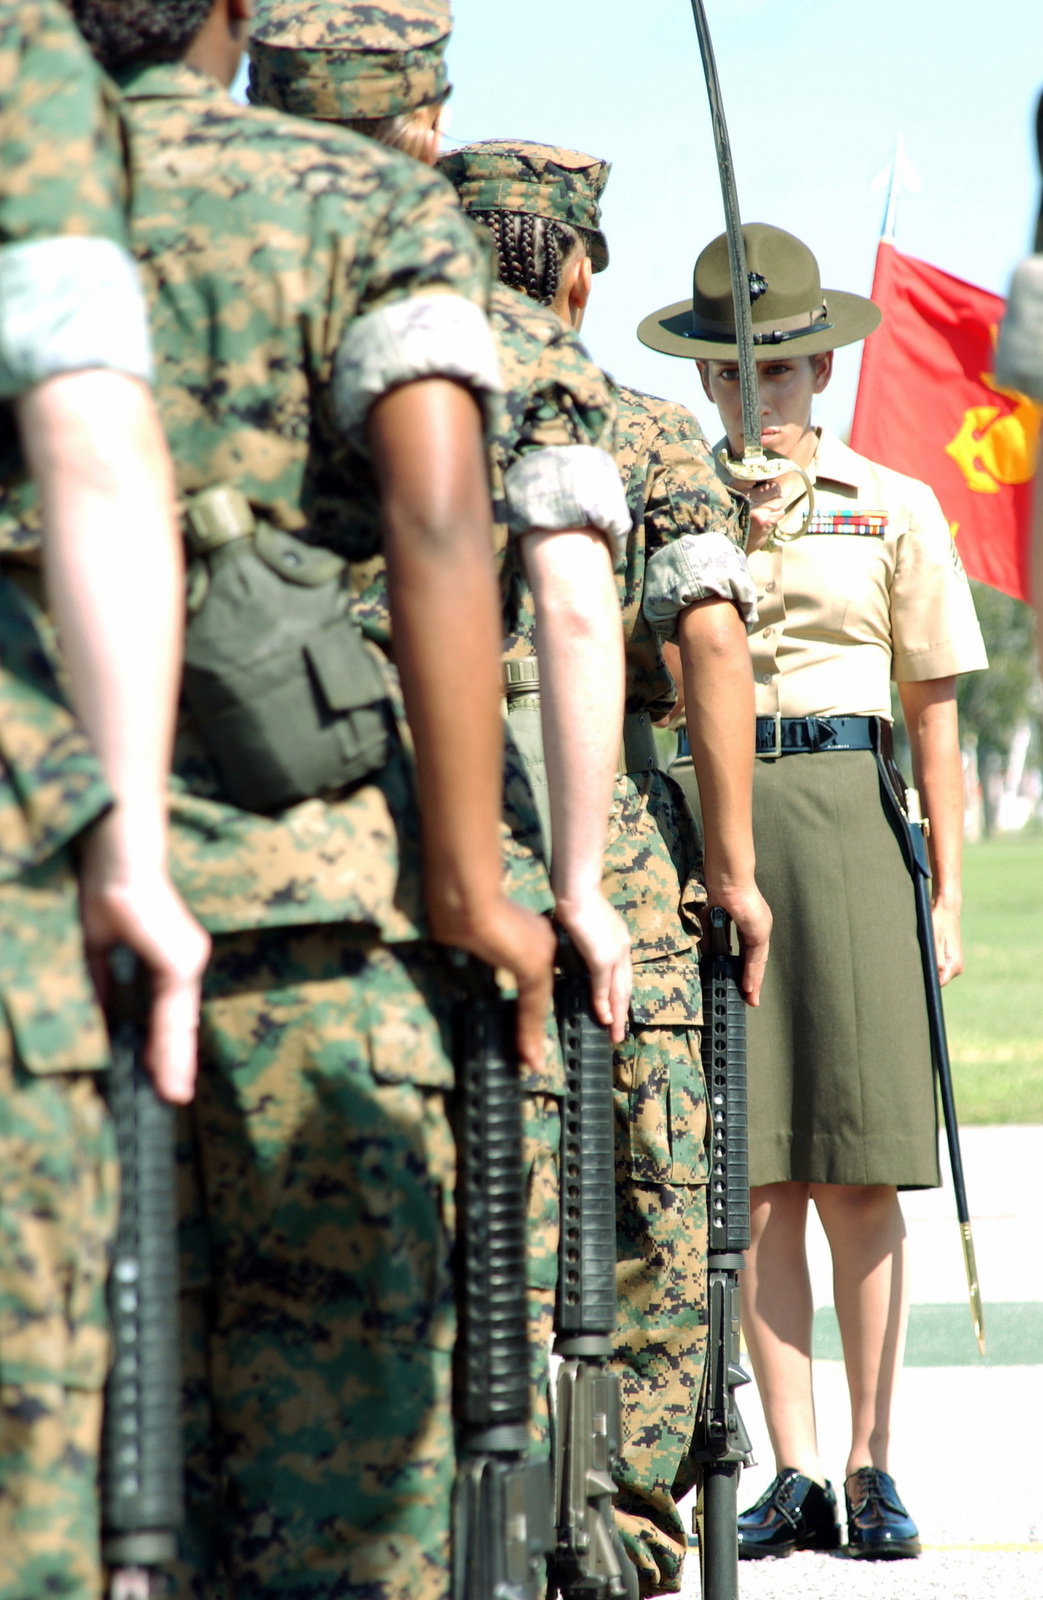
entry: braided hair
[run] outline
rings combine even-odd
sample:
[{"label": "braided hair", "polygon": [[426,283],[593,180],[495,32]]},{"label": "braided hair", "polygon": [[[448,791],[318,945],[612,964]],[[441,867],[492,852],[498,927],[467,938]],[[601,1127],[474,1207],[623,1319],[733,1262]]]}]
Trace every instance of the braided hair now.
[{"label": "braided hair", "polygon": [[212,11],[212,0],[68,0],[69,7],[95,56],[108,71],[115,71],[141,61],[172,62],[182,57]]},{"label": "braided hair", "polygon": [[559,287],[563,267],[579,247],[589,256],[589,240],[586,231],[548,218],[527,213],[476,210],[470,213],[474,221],[487,228],[492,235],[497,253],[499,278],[505,284],[543,305],[549,305],[554,299]]}]

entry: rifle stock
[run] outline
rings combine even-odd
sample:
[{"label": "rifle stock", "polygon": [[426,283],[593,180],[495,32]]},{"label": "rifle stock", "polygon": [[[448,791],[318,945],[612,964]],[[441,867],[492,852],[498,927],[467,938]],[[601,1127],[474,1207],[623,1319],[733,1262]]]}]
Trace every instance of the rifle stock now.
[{"label": "rifle stock", "polygon": [[150,1569],[177,1556],[176,1532],[183,1519],[178,1317],[179,1305],[174,1110],[158,1097],[143,1063],[147,1010],[135,956],[123,946],[110,955],[111,997],[109,1020],[113,1066],[107,1076],[106,1093],[115,1127],[121,1174],[120,1217],[108,1293],[114,1347],[112,1368],[106,1385],[101,1463],[102,1556],[110,1571],[112,1600],[148,1600]]},{"label": "rifle stock", "polygon": [[541,1593],[544,1558],[551,1545],[548,1464],[529,1458],[529,1387],[526,1285],[525,1189],[522,1153],[522,1117],[512,1011],[500,997],[491,971],[475,961],[463,962],[467,994],[457,1008],[459,1325],[455,1379],[455,1407],[460,1439],[453,1509],[453,1600],[536,1600]]},{"label": "rifle stock", "polygon": [[701,964],[703,999],[702,1060],[712,1115],[712,1149],[708,1204],[708,1338],[707,1365],[695,1458],[702,1466],[702,1522],[700,1550],[704,1600],[738,1600],[737,1491],[740,1467],[751,1464],[751,1446],[735,1398],[735,1389],[750,1380],[739,1363],[739,1273],[750,1238],[745,1019],[741,958],[730,953],[728,916],[718,907],[710,911],[709,951]]},{"label": "rifle stock", "polygon": [[552,1577],[565,1600],[637,1600],[637,1576],[617,1536],[613,1512],[614,1468],[621,1440],[621,1408],[618,1376],[607,1370],[616,1318],[614,1118],[612,1092],[612,1051],[607,1031],[597,1023],[592,1010],[589,975],[574,953],[565,945],[556,993],[556,1009],[566,1073],[561,1149],[561,1234],[555,1352],[561,1359],[556,1379],[555,1496],[556,1544]]}]

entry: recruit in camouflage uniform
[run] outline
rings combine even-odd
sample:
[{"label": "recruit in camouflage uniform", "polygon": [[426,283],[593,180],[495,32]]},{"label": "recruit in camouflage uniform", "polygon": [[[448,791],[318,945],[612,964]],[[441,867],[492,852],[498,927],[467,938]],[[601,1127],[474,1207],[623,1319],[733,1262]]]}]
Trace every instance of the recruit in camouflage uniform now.
[{"label": "recruit in camouflage uniform", "polygon": [[[616,471],[599,453],[613,449],[616,404],[611,388],[572,334],[555,317],[502,285],[493,285],[489,310],[505,391],[490,434],[489,467],[495,535],[504,604],[505,656],[533,655],[535,612],[520,553],[519,537],[533,527],[564,526],[565,504],[576,526],[626,521]],[[448,0],[425,0],[424,4],[344,5],[337,0],[261,0],[251,38],[250,99],[297,115],[350,123],[399,116],[438,101],[448,92],[445,77],[427,67],[437,39],[440,60],[452,26]],[[555,1037],[548,1042],[546,1071],[524,1076],[525,1164],[528,1186],[528,1256],[534,1440],[537,1450],[549,1449],[546,1389],[556,1286],[559,1225],[557,1175],[563,1071]],[[546,852],[524,763],[509,735],[504,808],[512,830],[511,855],[529,860],[534,877]],[[381,644],[388,619],[381,573],[361,597],[367,630]],[[532,909],[553,910],[554,899],[544,867],[542,900],[525,896]],[[541,460],[559,497],[552,516],[547,507],[547,480],[532,457],[548,450]],[[403,59],[411,65],[410,77],[402,79]]]},{"label": "recruit in camouflage uniform", "polygon": [[[176,747],[171,846],[174,877],[198,918],[217,936],[204,990],[199,1090],[192,1114],[202,1185],[197,1282],[213,1310],[206,1351],[215,1431],[191,1421],[187,1590],[205,1594],[224,1561],[236,1592],[442,1596],[447,1586],[449,1494],[455,1462],[448,1401],[455,1314],[450,1262],[454,1153],[444,1097],[454,1078],[447,1037],[451,974],[446,957],[426,941],[420,895],[418,815],[402,742],[376,778],[335,799],[312,798],[265,816],[229,804],[197,724],[185,716]],[[499,385],[484,311],[488,273],[445,186],[400,157],[329,130],[237,104],[211,77],[178,63],[141,65],[121,74],[134,151],[131,233],[152,305],[159,406],[185,496],[230,483],[263,527],[299,535],[328,560],[368,560],[379,548],[378,501],[362,434],[370,404],[392,387],[427,375],[452,376],[486,399]]]},{"label": "recruit in camouflage uniform", "polygon": [[114,1139],[93,1075],[108,1063],[107,1038],[85,962],[72,854],[73,843],[112,803],[100,767],[66,701],[48,626],[28,592],[37,589],[35,565],[12,562],[12,554],[39,543],[39,516],[19,445],[12,399],[39,382],[68,370],[107,365],[143,378],[148,372],[147,337],[135,271],[126,251],[125,183],[116,103],[59,0],[4,5],[0,18],[0,637],[0,1292],[0,1597],[16,1600],[47,1593],[91,1600],[100,1592],[97,1479],[101,1392],[110,1354],[104,1286],[118,1196]]},{"label": "recruit in camouflage uniform", "polygon": [[[650,724],[668,714],[677,698],[656,638],[642,612],[646,563],[658,548],[687,534],[698,535],[710,556],[690,599],[723,598],[746,609],[752,596],[737,516],[715,473],[695,418],[678,406],[622,387],[615,450],[632,520],[624,567],[616,571],[626,643],[627,686],[624,755],[610,819],[603,889],[627,922],[635,968],[629,1035],[614,1053],[616,1115],[618,1312],[615,1352],[625,1408],[616,1519],[645,1594],[678,1590],[687,1539],[676,1503],[697,1481],[689,1455],[705,1348],[707,1113],[699,1056],[698,908],[705,903],[698,833],[678,787],[655,766]],[[594,271],[607,266],[607,246],[600,228],[599,198],[610,168],[598,159],[554,147],[499,141],[464,147],[440,162],[470,213],[505,211],[545,217],[585,231]]]}]

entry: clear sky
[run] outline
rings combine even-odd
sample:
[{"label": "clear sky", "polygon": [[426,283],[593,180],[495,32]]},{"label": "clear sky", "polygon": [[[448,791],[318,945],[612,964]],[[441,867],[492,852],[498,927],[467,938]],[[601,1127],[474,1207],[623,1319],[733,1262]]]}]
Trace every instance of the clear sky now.
[{"label": "clear sky", "polygon": [[[733,149],[742,217],[787,227],[815,249],[825,286],[869,293],[885,195],[870,188],[901,134],[922,188],[899,202],[896,247],[1000,294],[1029,242],[1040,189],[1034,150],[1034,107],[1043,78],[1043,7],[1038,0],[871,0],[706,0]],[[689,0],[456,0],[449,68],[454,85],[451,143],[510,135],[571,146],[613,161],[603,214],[613,261],[597,279],[583,334],[595,359],[625,382],[685,402],[716,435],[716,414],[701,396],[694,367],[642,348],[633,332],[644,313],[690,294],[694,256],[724,225],[700,59]],[[859,347],[839,356],[832,387],[819,402],[818,418],[840,431],[851,421]]]}]

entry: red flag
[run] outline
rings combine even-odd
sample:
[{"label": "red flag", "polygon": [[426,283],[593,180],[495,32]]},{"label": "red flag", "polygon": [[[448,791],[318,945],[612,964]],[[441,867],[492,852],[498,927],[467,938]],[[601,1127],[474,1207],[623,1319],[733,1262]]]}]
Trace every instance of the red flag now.
[{"label": "red flag", "polygon": [[992,375],[996,336],[1005,300],[899,252],[888,242],[879,243],[872,295],[883,314],[883,325],[864,346],[851,438],[852,448],[876,462],[928,483],[937,495],[970,576],[1022,600],[1030,601],[1030,534],[1032,491],[1043,408],[1020,394],[998,388]]}]

